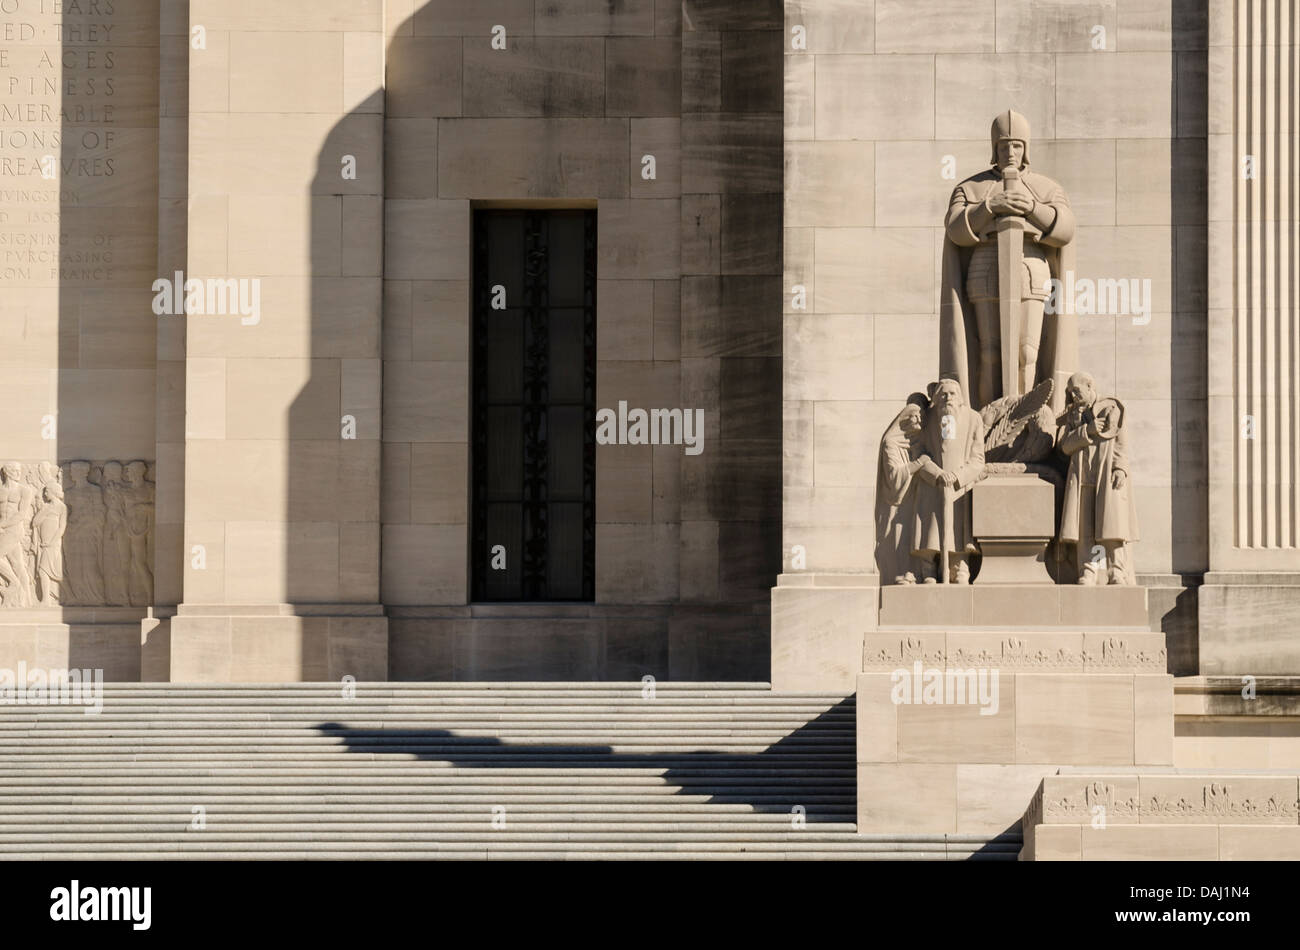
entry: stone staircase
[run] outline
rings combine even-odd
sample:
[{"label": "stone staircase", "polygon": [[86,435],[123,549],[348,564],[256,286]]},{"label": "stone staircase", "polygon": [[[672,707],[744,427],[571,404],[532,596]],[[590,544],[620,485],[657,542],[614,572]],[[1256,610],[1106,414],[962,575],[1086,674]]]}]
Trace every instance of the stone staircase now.
[{"label": "stone staircase", "polygon": [[857,835],[855,828],[855,725],[853,696],[818,693],[772,693],[766,684],[659,683],[650,699],[639,684],[362,684],[346,699],[340,684],[187,685],[105,684],[102,714],[88,716],[81,707],[0,705],[0,858],[11,859],[809,859],[1014,860],[1021,848],[1020,835]]}]

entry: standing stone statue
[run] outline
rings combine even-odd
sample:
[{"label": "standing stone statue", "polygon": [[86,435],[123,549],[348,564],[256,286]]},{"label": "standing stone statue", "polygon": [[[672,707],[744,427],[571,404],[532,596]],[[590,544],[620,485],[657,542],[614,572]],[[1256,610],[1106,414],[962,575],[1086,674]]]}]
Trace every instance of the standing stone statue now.
[{"label": "standing stone statue", "polygon": [[1057,445],[1069,459],[1059,537],[1061,542],[1073,545],[1079,585],[1135,584],[1127,543],[1138,540],[1137,520],[1132,496],[1124,426],[1124,407],[1115,397],[1098,398],[1092,376],[1080,371],[1068,378],[1066,412],[1059,421]]},{"label": "standing stone statue", "polygon": [[1061,300],[1058,312],[1044,321],[1044,305],[1049,293],[1049,278],[1064,280],[1063,274],[1073,269],[1071,242],[1076,224],[1064,191],[1055,180],[1028,170],[1030,131],[1026,117],[1009,110],[992,121],[992,167],[965,180],[953,191],[945,221],[942,285],[940,375],[957,379],[969,402],[978,409],[1001,397],[1026,394],[1044,379],[1055,379],[1057,393],[1063,393],[1065,377],[1075,369],[1077,336],[1069,301]]},{"label": "standing stone statue", "polygon": [[943,379],[926,387],[930,405],[920,437],[918,484],[916,488],[913,551],[925,583],[946,582],[961,584],[970,583],[969,555],[978,551],[973,535],[970,490],[981,477],[984,467],[984,431],[980,414],[967,406],[959,383],[952,379]]},{"label": "standing stone statue", "polygon": [[912,534],[914,514],[915,476],[924,463],[919,457],[921,447],[920,442],[928,400],[920,392],[909,396],[907,404],[891,423],[882,437],[879,450],[876,486],[876,558],[881,577],[885,583],[911,584],[916,581],[912,559]]}]

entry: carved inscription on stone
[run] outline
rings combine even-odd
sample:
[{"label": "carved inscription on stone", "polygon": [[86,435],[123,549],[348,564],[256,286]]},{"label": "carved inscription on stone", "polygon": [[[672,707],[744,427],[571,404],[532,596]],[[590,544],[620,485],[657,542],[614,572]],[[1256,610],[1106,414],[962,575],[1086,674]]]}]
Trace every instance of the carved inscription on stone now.
[{"label": "carved inscription on stone", "polygon": [[147,606],[153,599],[154,487],[153,464],[140,460],[95,462],[75,459],[59,467],[49,462],[29,463],[9,462],[0,467],[0,607],[69,606]]}]

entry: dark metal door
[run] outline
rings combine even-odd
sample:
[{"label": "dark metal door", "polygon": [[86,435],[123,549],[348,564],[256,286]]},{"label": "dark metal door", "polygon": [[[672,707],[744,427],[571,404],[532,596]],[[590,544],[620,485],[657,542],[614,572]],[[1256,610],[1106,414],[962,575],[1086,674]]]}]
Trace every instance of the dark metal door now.
[{"label": "dark metal door", "polygon": [[589,601],[594,599],[596,350],[596,211],[474,211],[472,507],[472,594],[475,601]]}]

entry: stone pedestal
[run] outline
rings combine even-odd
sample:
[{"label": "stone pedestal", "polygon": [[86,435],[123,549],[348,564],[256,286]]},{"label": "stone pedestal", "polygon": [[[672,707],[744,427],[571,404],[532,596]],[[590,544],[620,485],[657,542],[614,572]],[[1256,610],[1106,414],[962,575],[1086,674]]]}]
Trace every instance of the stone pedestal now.
[{"label": "stone pedestal", "polygon": [[1046,565],[1047,545],[1055,533],[1055,491],[1052,485],[1032,474],[997,474],[977,483],[972,490],[972,510],[973,532],[978,542],[982,558],[977,583],[981,585],[1002,584],[1054,584]]},{"label": "stone pedestal", "polygon": [[244,606],[182,604],[170,622],[170,678],[172,682],[279,682],[338,681],[347,674],[359,681],[380,681],[388,679],[388,621],[380,605],[299,605],[281,604]]},{"label": "stone pedestal", "polygon": [[879,577],[873,574],[808,574],[781,574],[772,593],[771,633],[771,682],[774,690],[841,690],[851,692],[861,668],[863,633],[875,628],[880,594]]},{"label": "stone pedestal", "polygon": [[865,833],[998,833],[1015,827],[1040,780],[1065,765],[1170,766],[1173,761],[1173,677],[1166,673],[1162,634],[1109,631],[1003,632],[917,630],[913,628],[871,633],[864,644],[864,671],[857,679],[858,831]]}]

